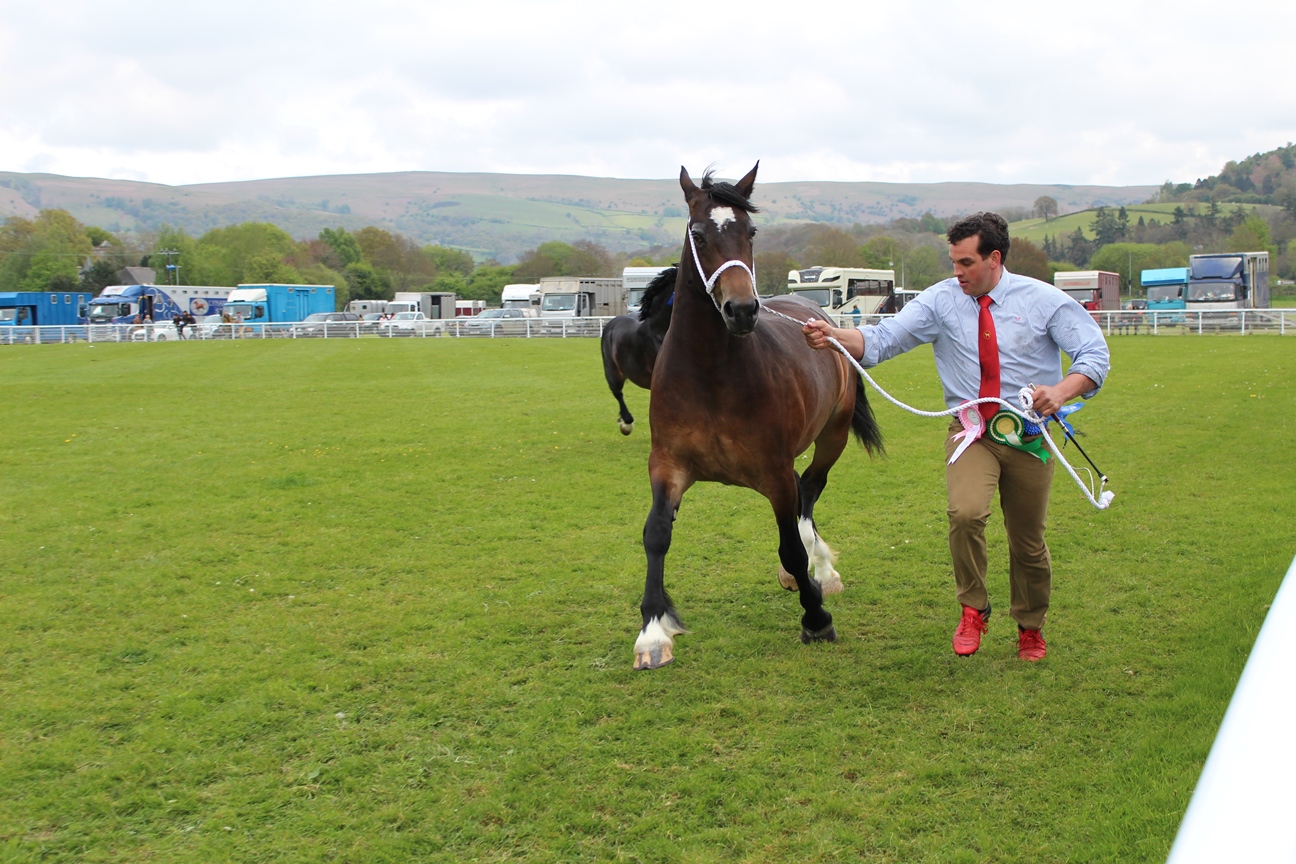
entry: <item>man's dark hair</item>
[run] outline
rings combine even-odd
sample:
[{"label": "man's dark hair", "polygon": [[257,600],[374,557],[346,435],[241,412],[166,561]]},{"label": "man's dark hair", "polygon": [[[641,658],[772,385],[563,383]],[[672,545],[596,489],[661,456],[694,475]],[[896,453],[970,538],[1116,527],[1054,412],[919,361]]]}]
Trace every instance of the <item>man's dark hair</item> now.
[{"label": "man's dark hair", "polygon": [[952,245],[972,236],[979,236],[977,252],[983,258],[987,257],[991,252],[997,250],[1001,252],[1001,265],[1006,259],[1009,251],[1010,243],[1007,223],[1000,215],[990,212],[977,212],[959,220],[950,227],[947,234],[948,242]]}]

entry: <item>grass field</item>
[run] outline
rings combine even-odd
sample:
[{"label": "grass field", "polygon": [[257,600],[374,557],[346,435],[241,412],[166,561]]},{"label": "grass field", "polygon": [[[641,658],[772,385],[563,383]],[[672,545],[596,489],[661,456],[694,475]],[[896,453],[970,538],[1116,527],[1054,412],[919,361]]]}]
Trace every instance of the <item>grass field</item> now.
[{"label": "grass field", "polygon": [[[0,789],[0,858],[9,861],[735,861],[1163,861],[1251,644],[1296,547],[1292,455],[1296,361],[1288,338],[1113,338],[1114,369],[1106,391],[1074,419],[1118,494],[1112,511],[1094,512],[1059,471],[1049,526],[1056,581],[1044,663],[1017,661],[1013,625],[999,612],[978,655],[959,660],[948,647],[957,614],[945,542],[941,422],[915,418],[875,399],[890,457],[872,462],[854,447],[840,461],[817,512],[822,535],[838,550],[847,592],[829,600],[841,638],[835,645],[800,645],[797,598],[777,588],[774,527],[765,502],[749,491],[703,484],[685,496],[667,566],[667,584],[693,633],[677,638],[675,664],[649,674],[630,671],[644,566],[639,537],[648,505],[646,392],[629,394],[642,423],[630,439],[617,433],[593,341],[354,340],[15,347],[0,351],[0,563]],[[928,408],[940,402],[929,350],[891,361],[876,376],[899,397]],[[992,599],[1007,609],[1006,549],[996,515],[990,532]]]}]

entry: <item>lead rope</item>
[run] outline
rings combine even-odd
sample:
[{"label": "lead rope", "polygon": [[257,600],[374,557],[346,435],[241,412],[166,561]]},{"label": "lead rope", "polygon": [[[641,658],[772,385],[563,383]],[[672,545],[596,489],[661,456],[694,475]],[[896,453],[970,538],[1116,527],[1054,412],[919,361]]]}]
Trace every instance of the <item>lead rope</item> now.
[{"label": "lead rope", "polygon": [[[1045,420],[1030,407],[1032,403],[1030,387],[1022,388],[1017,395],[1021,406],[1015,406],[998,397],[981,397],[963,403],[956,407],[937,412],[926,411],[912,407],[896,399],[880,387],[856,359],[834,337],[828,336],[828,340],[852,365],[869,384],[887,400],[899,408],[919,416],[935,418],[955,415],[966,408],[984,403],[996,403],[1026,421],[1039,427],[1046,445],[1076,483],[1090,503],[1099,510],[1109,509],[1115,493],[1105,489],[1106,477],[1102,477],[1097,489],[1092,489],[1084,483],[1064,457],[1047,431]],[[802,327],[807,324],[766,305],[763,309]]]}]

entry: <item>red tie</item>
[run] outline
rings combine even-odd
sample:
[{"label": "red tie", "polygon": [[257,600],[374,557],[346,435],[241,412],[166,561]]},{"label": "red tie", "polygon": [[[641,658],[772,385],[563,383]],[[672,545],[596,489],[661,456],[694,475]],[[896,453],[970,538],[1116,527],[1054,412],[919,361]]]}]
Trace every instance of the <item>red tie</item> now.
[{"label": "red tie", "polygon": [[[992,299],[986,294],[976,298],[980,307],[978,323],[978,349],[981,377],[978,398],[990,397],[998,398],[1001,396],[1000,361],[995,328],[989,307]],[[978,407],[979,412],[987,423],[1002,407],[995,403],[981,403]]]}]

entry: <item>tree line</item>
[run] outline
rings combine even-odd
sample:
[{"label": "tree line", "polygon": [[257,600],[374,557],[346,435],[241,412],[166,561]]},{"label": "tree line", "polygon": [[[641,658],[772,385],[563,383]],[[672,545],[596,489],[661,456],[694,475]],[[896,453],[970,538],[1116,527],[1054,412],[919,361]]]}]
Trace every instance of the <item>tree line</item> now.
[{"label": "tree line", "polygon": [[[181,229],[164,226],[156,232],[123,236],[81,223],[65,210],[45,209],[35,218],[8,217],[0,225],[0,291],[96,291],[119,282],[125,267],[152,267],[159,284],[230,286],[251,283],[326,284],[335,287],[339,305],[354,299],[389,299],[397,291],[449,291],[462,298],[498,303],[502,286],[515,282],[533,282],[545,276],[617,276],[625,266],[668,265],[679,259],[677,246],[660,246],[628,253],[612,251],[591,240],[545,242],[523,254],[517,263],[505,265],[493,260],[477,261],[466,251],[438,245],[420,245],[404,236],[372,225],[355,231],[327,228],[311,239],[295,239],[272,223],[246,222],[210,230],[196,238]],[[924,286],[949,274],[941,233],[945,224],[929,213],[920,219],[901,219],[883,226],[841,228],[820,223],[763,228],[756,264],[762,293],[784,293],[788,271],[816,265],[894,269],[912,284]]]},{"label": "tree line", "polygon": [[[399,290],[451,291],[459,297],[497,304],[503,285],[562,275],[617,276],[625,266],[669,265],[679,261],[678,244],[617,253],[589,240],[543,242],[512,264],[476,260],[467,251],[439,245],[424,245],[379,227],[325,229],[312,239],[295,239],[272,223],[247,222],[211,230],[197,237],[167,226],[154,233],[122,236],[80,222],[65,210],[45,209],[36,218],[8,217],[0,225],[0,291],[96,291],[118,282],[124,266],[153,267],[159,283],[226,286],[256,282],[333,285],[340,306],[353,299],[388,299]],[[1086,230],[1044,236],[1040,247],[1021,237],[1013,239],[1008,265],[1012,271],[1051,282],[1058,269],[1112,270],[1133,281],[1142,269],[1185,266],[1191,252],[1270,250],[1274,275],[1295,278],[1296,262],[1287,247],[1296,230],[1296,214],[1275,205],[1225,207],[1219,200],[1178,203],[1165,220],[1141,215],[1133,221],[1125,207],[1097,207]],[[786,292],[788,272],[817,265],[895,270],[898,285],[921,289],[951,275],[945,240],[946,221],[928,212],[919,218],[902,218],[880,225],[806,223],[760,227],[754,266],[762,295]],[[1000,213],[1012,221],[1033,216],[1050,220],[1058,216],[1057,200],[1042,195],[1030,210],[1014,207]]]}]

